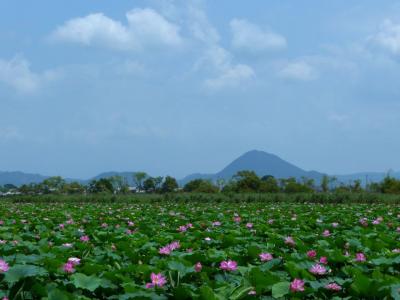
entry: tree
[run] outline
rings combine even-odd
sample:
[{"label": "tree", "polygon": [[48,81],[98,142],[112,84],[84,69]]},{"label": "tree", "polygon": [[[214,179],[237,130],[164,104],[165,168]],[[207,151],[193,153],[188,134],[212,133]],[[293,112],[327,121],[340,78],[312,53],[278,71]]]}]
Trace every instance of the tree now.
[{"label": "tree", "polygon": [[166,193],[173,192],[178,188],[178,184],[175,178],[174,178],[170,176],[166,176],[166,177],[162,185],[161,189],[163,193]]},{"label": "tree", "polygon": [[308,178],[303,176],[301,177],[302,183],[305,187],[310,189],[312,192],[315,188],[315,183],[314,179],[310,178]]},{"label": "tree", "polygon": [[329,190],[329,176],[325,175],[323,175],[321,182],[321,190],[324,192],[328,192]]},{"label": "tree", "polygon": [[209,193],[215,193],[219,191],[219,189],[217,186],[213,185],[211,181],[202,179],[196,179],[187,183],[184,187],[184,191],[186,192],[190,192]]},{"label": "tree", "polygon": [[380,189],[382,193],[391,194],[400,194],[400,180],[398,180],[394,178],[389,175],[387,175],[381,183],[381,187]]},{"label": "tree", "polygon": [[224,187],[226,183],[225,179],[221,178],[219,178],[216,180],[216,184],[218,188],[220,191],[223,190]]},{"label": "tree", "polygon": [[353,192],[361,192],[362,190],[361,180],[358,179],[353,181],[353,184],[350,185],[350,190]]},{"label": "tree", "polygon": [[88,191],[91,193],[113,193],[114,191],[112,183],[110,179],[104,178],[102,178],[98,180],[92,180],[89,184]]},{"label": "tree", "polygon": [[133,174],[133,180],[135,185],[137,189],[142,190],[143,190],[143,182],[148,175],[144,172],[137,172]]},{"label": "tree", "polygon": [[113,186],[114,193],[115,192],[119,194],[125,194],[129,192],[129,186],[125,177],[121,176],[113,176],[109,178]]},{"label": "tree", "polygon": [[83,185],[82,185],[78,182],[73,182],[65,184],[61,190],[62,193],[67,194],[83,194],[85,191],[85,189]]},{"label": "tree", "polygon": [[11,190],[17,190],[18,188],[18,187],[12,184],[5,184],[2,188],[0,185],[0,191],[5,192],[7,192]]},{"label": "tree", "polygon": [[65,184],[66,184],[66,182],[62,177],[58,176],[53,176],[55,177],[50,177],[44,180],[41,184],[42,191],[43,193],[60,192]]},{"label": "tree", "polygon": [[334,190],[336,188],[338,179],[336,178],[338,177],[332,176],[330,177],[329,178],[329,188],[330,190]]},{"label": "tree", "polygon": [[270,175],[266,175],[261,178],[260,191],[260,192],[275,193],[279,192],[280,191],[279,187],[278,182],[275,178],[275,177]]},{"label": "tree", "polygon": [[258,192],[261,184],[261,179],[257,176],[255,172],[253,171],[243,170],[245,171],[240,171],[236,173],[233,177],[233,178],[236,182],[236,187],[238,192]]},{"label": "tree", "polygon": [[160,190],[161,188],[162,183],[164,178],[161,176],[156,177],[152,178],[154,179],[155,187],[156,190]]},{"label": "tree", "polygon": [[143,187],[146,192],[154,192],[156,188],[156,185],[155,178],[151,177],[148,177],[143,183]]},{"label": "tree", "polygon": [[287,179],[281,179],[281,185],[284,192],[289,193],[308,193],[313,192],[313,187],[312,189],[313,181],[303,179],[303,183],[299,183],[295,178],[291,177]]}]

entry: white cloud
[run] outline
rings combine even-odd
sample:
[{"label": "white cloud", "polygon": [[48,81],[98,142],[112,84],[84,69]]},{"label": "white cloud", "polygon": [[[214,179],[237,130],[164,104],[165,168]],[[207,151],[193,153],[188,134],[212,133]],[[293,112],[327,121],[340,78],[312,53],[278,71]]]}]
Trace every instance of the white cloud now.
[{"label": "white cloud", "polygon": [[317,79],[318,75],[314,67],[312,66],[308,63],[304,61],[297,61],[295,62],[287,63],[279,72],[278,74],[281,78],[297,80],[308,81],[312,80]]},{"label": "white cloud", "polygon": [[215,78],[207,79],[205,83],[208,87],[215,89],[234,86],[245,80],[251,79],[256,75],[253,69],[247,65],[242,64],[238,64],[228,68],[222,72],[219,76]]},{"label": "white cloud", "polygon": [[42,73],[36,73],[31,71],[29,61],[17,56],[12,59],[7,61],[0,59],[0,82],[13,88],[18,92],[23,93],[31,93],[37,91],[44,83],[54,79],[57,77],[57,73],[53,71],[46,71]]},{"label": "white cloud", "polygon": [[397,24],[388,19],[384,21],[380,27],[380,29],[375,35],[371,36],[368,40],[381,47],[389,51],[395,55],[400,55],[400,24]]},{"label": "white cloud", "polygon": [[194,38],[202,43],[204,50],[203,54],[195,65],[195,70],[206,69],[208,76],[204,82],[206,87],[214,90],[236,86],[240,83],[254,77],[255,73],[251,67],[245,64],[235,63],[233,55],[219,44],[220,38],[218,31],[215,28],[209,21],[205,12],[197,6],[190,6],[188,15],[190,20],[189,25],[190,30]]},{"label": "white cloud", "polygon": [[126,15],[128,25],[124,25],[120,22],[112,19],[101,13],[90,14],[84,17],[72,19],[68,21],[63,25],[56,29],[51,35],[52,40],[69,42],[82,44],[88,46],[98,46],[121,50],[140,50],[148,46],[170,46],[175,47],[181,45],[182,39],[179,33],[180,29],[178,26],[170,22],[161,15],[152,9],[148,8],[144,9],[136,9],[129,11]]},{"label": "white cloud", "polygon": [[262,30],[261,28],[254,24],[242,19],[233,19],[230,23],[231,30],[233,35],[232,46],[239,49],[251,52],[258,52],[268,50],[273,50],[285,48],[287,45],[287,41],[283,36],[268,30]]},{"label": "white cloud", "polygon": [[188,9],[189,27],[191,33],[192,33],[193,37],[200,41],[209,45],[213,45],[218,43],[220,39],[219,33],[210,23],[205,12],[197,6],[190,5]]},{"label": "white cloud", "polygon": [[226,87],[230,87],[234,86],[243,81],[253,78],[255,74],[254,70],[250,66],[243,64],[232,64],[233,57],[228,51],[221,47],[216,45],[207,49],[206,53],[200,62],[200,65],[206,68],[215,73],[214,77],[206,79],[205,82],[206,86],[212,89],[220,89]]}]

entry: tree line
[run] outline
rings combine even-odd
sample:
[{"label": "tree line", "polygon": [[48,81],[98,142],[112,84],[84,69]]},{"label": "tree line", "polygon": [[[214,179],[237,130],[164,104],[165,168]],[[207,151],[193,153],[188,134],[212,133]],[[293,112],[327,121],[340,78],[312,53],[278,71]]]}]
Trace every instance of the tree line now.
[{"label": "tree line", "polygon": [[29,195],[58,194],[98,194],[102,193],[111,194],[150,193],[171,193],[176,192],[199,193],[281,193],[352,192],[356,193],[363,192],[390,194],[400,194],[400,180],[394,178],[388,175],[380,182],[374,182],[363,186],[360,180],[355,180],[347,184],[342,183],[338,183],[336,178],[324,175],[318,183],[313,179],[305,178],[298,179],[294,178],[278,179],[270,175],[260,177],[253,171],[244,170],[236,173],[230,180],[218,179],[214,182],[210,180],[202,179],[195,179],[190,181],[180,188],[176,179],[171,176],[161,177],[154,177],[150,176],[144,172],[139,172],[132,174],[134,186],[130,186],[126,178],[121,176],[114,176],[106,178],[95,179],[86,184],[75,182],[68,182],[60,176],[50,177],[39,183],[26,184],[19,187],[9,184],[0,187],[0,192],[5,193]]}]

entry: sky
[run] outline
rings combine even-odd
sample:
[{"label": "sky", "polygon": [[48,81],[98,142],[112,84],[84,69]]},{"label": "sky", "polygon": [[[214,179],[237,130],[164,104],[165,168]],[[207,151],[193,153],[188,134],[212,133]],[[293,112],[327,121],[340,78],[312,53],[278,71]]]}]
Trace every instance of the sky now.
[{"label": "sky", "polygon": [[218,171],[244,152],[254,149],[267,151],[303,168],[333,174],[400,169],[400,2],[387,0],[279,1],[183,0],[179,1],[157,0],[129,1],[71,0],[65,1],[39,0],[33,1],[5,0],[0,2],[0,171],[21,171],[76,178],[88,178],[104,171],[145,171],[152,175],[171,175],[179,178],[195,172],[209,173]]}]

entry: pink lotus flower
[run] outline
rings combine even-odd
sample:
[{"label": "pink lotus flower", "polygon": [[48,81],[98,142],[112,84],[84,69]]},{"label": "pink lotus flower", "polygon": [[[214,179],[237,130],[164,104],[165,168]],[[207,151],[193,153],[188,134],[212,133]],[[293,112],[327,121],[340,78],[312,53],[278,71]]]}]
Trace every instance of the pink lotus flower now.
[{"label": "pink lotus flower", "polygon": [[157,286],[158,287],[163,287],[167,282],[165,277],[160,273],[159,274],[151,273],[150,279],[151,277],[151,283],[146,283],[146,288],[152,288]]},{"label": "pink lotus flower", "polygon": [[179,241],[175,241],[159,249],[159,253],[165,255],[169,255],[172,251],[180,248],[180,244]]},{"label": "pink lotus flower", "polygon": [[310,258],[315,258],[317,254],[318,253],[314,250],[310,250],[307,252],[307,256]]},{"label": "pink lotus flower", "polygon": [[359,221],[359,222],[362,226],[367,227],[368,225],[368,219],[366,218],[361,218]]},{"label": "pink lotus flower", "polygon": [[128,221],[128,226],[132,227],[133,225],[134,227],[134,222],[130,221]]},{"label": "pink lotus flower", "polygon": [[285,244],[292,246],[295,246],[296,244],[294,240],[291,236],[289,236],[285,238]]},{"label": "pink lotus flower", "polygon": [[108,226],[108,224],[106,223],[102,223],[101,226],[103,228],[107,228]]},{"label": "pink lotus flower", "polygon": [[72,264],[74,266],[79,265],[81,260],[82,259],[80,259],[76,257],[70,257],[67,262]]},{"label": "pink lotus flower", "polygon": [[324,237],[329,237],[331,234],[329,230],[324,230],[322,234]]},{"label": "pink lotus flower", "polygon": [[178,230],[179,232],[183,232],[187,231],[187,227],[183,225],[184,226],[179,226]]},{"label": "pink lotus flower", "polygon": [[88,242],[90,240],[89,236],[85,235],[83,236],[81,236],[80,239],[82,242]]},{"label": "pink lotus flower", "polygon": [[365,254],[361,253],[356,253],[356,258],[354,259],[358,262],[362,262],[366,261],[366,257]]},{"label": "pink lotus flower", "polygon": [[253,228],[253,223],[248,223],[247,222],[246,227],[249,229]]},{"label": "pink lotus flower", "polygon": [[331,226],[335,228],[339,226],[339,223],[335,222],[333,222],[332,224],[333,225]]},{"label": "pink lotus flower", "polygon": [[193,224],[191,223],[189,223],[185,226],[188,228],[193,228]]},{"label": "pink lotus flower", "polygon": [[214,221],[213,223],[212,221],[212,226],[220,226],[221,224],[222,223],[218,221]]},{"label": "pink lotus flower", "polygon": [[273,224],[274,223],[274,219],[269,219],[268,222],[268,224]]},{"label": "pink lotus flower", "polygon": [[236,271],[237,269],[237,262],[230,260],[226,261],[222,261],[220,264],[220,269],[227,271]]},{"label": "pink lotus flower", "polygon": [[336,283],[330,283],[326,285],[325,288],[332,291],[341,291],[342,287]]},{"label": "pink lotus flower", "polygon": [[65,225],[63,224],[59,224],[59,227],[61,230],[65,228]]},{"label": "pink lotus flower", "polygon": [[263,262],[265,261],[269,261],[273,259],[273,258],[272,254],[268,253],[261,253],[259,256],[261,261]]},{"label": "pink lotus flower", "polygon": [[293,292],[303,292],[304,290],[304,284],[305,284],[303,280],[297,278],[293,280],[290,285],[290,290]]},{"label": "pink lotus flower", "polygon": [[168,244],[167,246],[165,246],[159,249],[159,254],[168,255],[171,253],[171,250]]},{"label": "pink lotus flower", "polygon": [[74,265],[73,263],[69,262],[68,262],[64,264],[63,268],[64,272],[69,273],[73,273],[75,272]]},{"label": "pink lotus flower", "polygon": [[70,225],[74,223],[73,219],[70,219],[65,222]]},{"label": "pink lotus flower", "polygon": [[197,262],[194,267],[196,273],[197,272],[201,272],[202,270],[202,264],[199,262]]},{"label": "pink lotus flower", "polygon": [[241,222],[241,217],[239,216],[235,216],[234,218],[234,222],[238,223]]},{"label": "pink lotus flower", "polygon": [[169,245],[169,246],[172,251],[180,248],[180,243],[179,241],[175,241],[173,242]]},{"label": "pink lotus flower", "polygon": [[328,264],[328,260],[327,257],[323,256],[322,258],[321,256],[319,262],[323,264]]},{"label": "pink lotus flower", "polygon": [[253,296],[257,294],[255,290],[252,290],[248,292],[248,295]]},{"label": "pink lotus flower", "polygon": [[308,270],[312,273],[316,275],[322,275],[326,274],[327,271],[325,267],[319,264],[316,264],[314,265]]},{"label": "pink lotus flower", "polygon": [[4,273],[8,271],[9,270],[9,266],[7,262],[1,259],[0,260],[0,273]]}]

